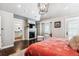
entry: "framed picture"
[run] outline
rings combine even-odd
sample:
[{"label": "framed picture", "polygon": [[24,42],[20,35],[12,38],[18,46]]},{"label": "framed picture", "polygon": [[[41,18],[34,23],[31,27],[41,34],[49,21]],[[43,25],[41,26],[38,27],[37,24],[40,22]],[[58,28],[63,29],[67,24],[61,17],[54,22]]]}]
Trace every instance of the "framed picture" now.
[{"label": "framed picture", "polygon": [[61,21],[58,21],[54,22],[54,28],[60,28],[61,26]]}]

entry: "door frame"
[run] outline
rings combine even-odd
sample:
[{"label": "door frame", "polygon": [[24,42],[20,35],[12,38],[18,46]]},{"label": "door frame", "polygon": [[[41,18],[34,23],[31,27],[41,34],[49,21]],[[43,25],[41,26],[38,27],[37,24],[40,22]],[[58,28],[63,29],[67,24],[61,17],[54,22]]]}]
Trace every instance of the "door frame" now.
[{"label": "door frame", "polygon": [[68,40],[69,39],[68,32],[69,31],[68,28],[68,23],[73,20],[78,19],[79,19],[79,17],[74,17],[70,18],[67,18],[65,21],[65,36]]},{"label": "door frame", "polygon": [[1,15],[0,17],[0,50],[1,48]]}]

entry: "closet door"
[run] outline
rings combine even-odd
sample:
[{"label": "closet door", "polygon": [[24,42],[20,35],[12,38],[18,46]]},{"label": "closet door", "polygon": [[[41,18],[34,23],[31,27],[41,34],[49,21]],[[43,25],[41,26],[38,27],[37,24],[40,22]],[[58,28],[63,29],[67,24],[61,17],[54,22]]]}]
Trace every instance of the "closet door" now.
[{"label": "closet door", "polygon": [[79,20],[72,20],[68,22],[68,38],[70,39],[74,36],[79,35],[79,26],[78,28],[79,24]]},{"label": "closet door", "polygon": [[11,13],[6,12],[2,11],[0,12],[1,18],[1,24],[2,22],[1,27],[1,49],[9,48],[10,47],[14,46],[14,38],[13,25],[13,14]]},{"label": "closet door", "polygon": [[67,24],[67,34],[66,32],[67,38],[71,39],[73,37],[78,35],[79,37],[79,18],[70,18],[72,19],[68,19]]},{"label": "closet door", "polygon": [[50,37],[50,23],[45,23],[44,34],[45,39],[46,39]]},{"label": "closet door", "polygon": [[44,34],[50,34],[50,23],[45,23]]}]

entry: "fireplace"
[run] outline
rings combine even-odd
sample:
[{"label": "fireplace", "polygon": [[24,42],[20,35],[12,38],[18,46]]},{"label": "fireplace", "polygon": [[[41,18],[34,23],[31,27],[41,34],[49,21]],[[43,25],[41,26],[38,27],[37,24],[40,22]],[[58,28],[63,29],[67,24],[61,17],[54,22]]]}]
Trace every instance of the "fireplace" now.
[{"label": "fireplace", "polygon": [[35,38],[35,32],[29,32],[29,38]]}]

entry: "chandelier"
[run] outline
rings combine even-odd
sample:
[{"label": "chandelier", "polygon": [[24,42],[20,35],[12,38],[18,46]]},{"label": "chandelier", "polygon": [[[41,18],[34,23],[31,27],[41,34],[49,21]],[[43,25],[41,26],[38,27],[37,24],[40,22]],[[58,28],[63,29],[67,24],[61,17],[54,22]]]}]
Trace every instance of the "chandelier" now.
[{"label": "chandelier", "polygon": [[48,12],[48,8],[49,4],[47,3],[38,3],[39,13],[41,15],[43,15],[47,13]]}]

